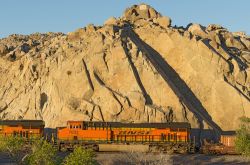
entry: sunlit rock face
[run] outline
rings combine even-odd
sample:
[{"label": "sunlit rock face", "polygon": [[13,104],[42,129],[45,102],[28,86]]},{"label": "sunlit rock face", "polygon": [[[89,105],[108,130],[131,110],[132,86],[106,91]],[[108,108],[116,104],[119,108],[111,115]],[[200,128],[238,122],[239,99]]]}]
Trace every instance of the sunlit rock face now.
[{"label": "sunlit rock face", "polygon": [[[67,120],[117,121],[128,122],[160,122],[183,121],[190,122],[193,128],[200,128],[201,124],[206,128],[213,128],[208,121],[214,122],[219,127],[224,130],[231,130],[237,128],[239,116],[250,116],[250,71],[249,67],[250,61],[250,38],[243,33],[232,33],[220,26],[211,24],[207,27],[197,24],[191,24],[185,28],[172,26],[170,18],[161,14],[148,5],[142,4],[129,7],[120,18],[110,18],[101,26],[89,25],[67,34],[57,33],[22,35],[13,35],[0,40],[0,119],[43,119],[48,127],[64,126]],[[191,101],[203,115],[197,115],[191,107],[185,104],[185,100]],[[158,67],[148,59],[149,54],[151,58],[158,58]],[[163,74],[168,76],[171,85],[164,79]],[[129,35],[128,29],[134,32],[134,36]],[[159,66],[165,72],[159,73]],[[169,68],[172,69],[174,74],[171,74]],[[167,65],[171,67],[163,68]]]}]

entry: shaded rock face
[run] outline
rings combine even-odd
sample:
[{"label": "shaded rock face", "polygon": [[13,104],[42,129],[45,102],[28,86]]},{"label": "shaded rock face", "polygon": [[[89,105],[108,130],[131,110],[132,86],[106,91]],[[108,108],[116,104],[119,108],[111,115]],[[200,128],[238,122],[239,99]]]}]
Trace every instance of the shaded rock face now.
[{"label": "shaded rock face", "polygon": [[[106,21],[105,25],[98,27],[91,25],[77,30],[68,34],[56,33],[21,35],[13,35],[0,40],[0,119],[44,119],[47,127],[65,126],[67,120],[117,121],[128,122],[161,122],[184,121],[190,122],[193,128],[212,129],[211,121],[223,130],[231,130],[237,128],[239,116],[250,116],[250,71],[249,67],[250,61],[250,38],[244,34],[232,33],[217,24],[204,27],[198,24],[192,24],[186,28],[172,27],[170,18],[162,16],[150,6],[143,4],[133,6],[127,9],[121,18],[111,18]],[[194,105],[187,105],[186,100]]]}]

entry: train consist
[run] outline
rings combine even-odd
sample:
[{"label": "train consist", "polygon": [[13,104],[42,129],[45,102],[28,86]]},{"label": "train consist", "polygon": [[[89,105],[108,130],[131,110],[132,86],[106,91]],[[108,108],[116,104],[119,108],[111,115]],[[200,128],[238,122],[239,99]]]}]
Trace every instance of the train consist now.
[{"label": "train consist", "polygon": [[[66,149],[72,149],[77,146],[81,146],[85,148],[91,148],[98,152],[100,144],[127,144],[125,145],[141,144],[148,145],[150,151],[157,151],[183,153],[194,151],[194,146],[191,142],[190,135],[191,127],[189,123],[183,122],[161,123],[132,123],[110,122],[75,121],[68,121],[66,127],[59,127],[53,132],[46,132],[44,128],[45,124],[43,120],[2,120],[0,123],[0,136],[18,136],[27,139],[45,138],[57,146],[59,150]],[[206,145],[202,147],[204,151],[213,151],[219,148],[222,154],[223,148],[215,145]],[[228,142],[228,140],[223,136],[224,142]]]}]

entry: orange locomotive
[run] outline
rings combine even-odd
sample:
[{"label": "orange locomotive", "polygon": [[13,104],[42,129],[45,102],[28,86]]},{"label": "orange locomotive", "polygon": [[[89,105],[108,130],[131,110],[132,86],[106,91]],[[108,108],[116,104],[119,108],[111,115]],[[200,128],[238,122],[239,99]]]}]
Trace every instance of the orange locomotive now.
[{"label": "orange locomotive", "polygon": [[183,148],[188,149],[190,129],[190,124],[182,122],[168,123],[131,123],[109,122],[97,122],[75,121],[67,121],[67,127],[57,127],[57,142],[60,148],[63,147],[70,148],[75,146],[73,145],[81,145],[91,147],[98,151],[98,144],[105,143],[124,143],[128,144],[133,143],[141,143],[148,144],[151,146],[156,146],[161,149],[164,150],[170,146],[177,148],[181,148],[183,151]]},{"label": "orange locomotive", "polygon": [[30,139],[31,138],[41,138],[43,135],[45,123],[41,120],[0,120],[0,136],[4,137],[5,136],[18,136],[24,138]]}]

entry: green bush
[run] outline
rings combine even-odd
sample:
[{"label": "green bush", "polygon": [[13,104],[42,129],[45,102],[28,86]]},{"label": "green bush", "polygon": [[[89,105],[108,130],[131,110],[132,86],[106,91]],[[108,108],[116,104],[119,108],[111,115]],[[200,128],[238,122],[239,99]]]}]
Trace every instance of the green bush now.
[{"label": "green bush", "polygon": [[10,158],[16,162],[20,162],[22,158],[24,151],[25,142],[22,138],[18,137],[11,136],[8,136],[4,137],[0,137],[0,151],[5,152],[10,156]]},{"label": "green bush", "polygon": [[25,141],[23,138],[10,136],[11,137],[0,137],[0,152],[4,152],[8,153],[11,158],[14,162],[18,164],[37,165],[54,165],[58,164],[71,165],[96,165],[97,163],[94,158],[95,156],[94,152],[91,150],[86,150],[81,147],[79,147],[75,148],[73,152],[68,155],[64,160],[60,159],[57,155],[57,149],[53,147],[53,145],[42,139],[40,140],[35,140],[31,142],[33,143],[25,143]]},{"label": "green bush", "polygon": [[241,124],[239,129],[237,131],[236,140],[235,142],[236,150],[243,155],[250,156],[250,118],[244,117],[243,117],[239,120],[241,120]]},{"label": "green bush", "polygon": [[27,157],[25,160],[26,164],[35,165],[53,165],[58,163],[58,159],[56,156],[57,151],[51,144],[44,140],[38,140],[34,142],[31,147],[31,152]]},{"label": "green bush", "polygon": [[86,150],[81,147],[76,147],[78,148],[75,148],[73,152],[65,158],[64,163],[64,165],[93,165],[97,164],[95,160],[94,161],[94,156],[95,156],[93,151],[91,150]]}]

